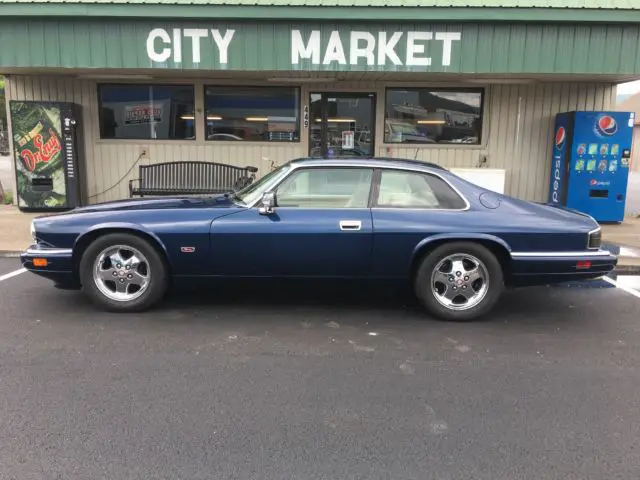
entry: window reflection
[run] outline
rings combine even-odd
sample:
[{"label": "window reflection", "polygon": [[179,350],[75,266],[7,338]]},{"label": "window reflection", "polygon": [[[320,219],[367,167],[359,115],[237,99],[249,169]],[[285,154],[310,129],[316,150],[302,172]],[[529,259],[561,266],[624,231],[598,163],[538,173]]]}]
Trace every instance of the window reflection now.
[{"label": "window reflection", "polygon": [[194,110],[194,90],[192,86],[179,86],[144,84],[104,84],[98,86],[100,117],[100,137],[106,139],[195,139]]},{"label": "window reflection", "polygon": [[388,89],[386,93],[386,108],[384,132],[385,143],[461,144],[479,144],[481,141],[483,90],[442,90],[420,89]]},{"label": "window reflection", "polygon": [[312,93],[310,97],[310,156],[315,157],[356,157],[369,156],[373,154],[373,136],[375,95],[371,93]]},{"label": "window reflection", "polygon": [[273,142],[299,142],[299,92],[298,88],[278,87],[235,87],[207,86],[205,90],[205,111],[206,139],[213,141],[250,141]]}]

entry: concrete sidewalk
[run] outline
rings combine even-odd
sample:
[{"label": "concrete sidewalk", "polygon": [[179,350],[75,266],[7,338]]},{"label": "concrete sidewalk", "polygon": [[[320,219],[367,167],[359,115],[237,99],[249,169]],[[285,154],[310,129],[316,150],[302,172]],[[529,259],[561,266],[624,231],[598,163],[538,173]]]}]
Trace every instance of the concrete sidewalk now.
[{"label": "concrete sidewalk", "polygon": [[15,189],[13,174],[12,169],[11,160],[9,156],[0,155],[0,183],[5,192],[13,192]]},{"label": "concrete sidewalk", "polygon": [[[619,256],[619,263],[617,271],[621,273],[640,273],[640,218],[627,218],[623,224],[617,225],[603,225],[603,244]],[[0,205],[0,256],[16,256],[31,243],[30,232],[30,223],[32,219],[43,214],[21,213],[17,207],[4,205]]]},{"label": "concrete sidewalk", "polygon": [[30,227],[31,220],[42,214],[29,214],[20,212],[17,207],[9,205],[0,205],[0,256],[15,256],[31,244]]},{"label": "concrete sidewalk", "polygon": [[619,264],[617,270],[621,273],[627,273],[640,274],[640,217],[633,217],[629,216],[620,224],[602,225],[603,239],[604,247],[609,249],[614,253],[619,255]]}]

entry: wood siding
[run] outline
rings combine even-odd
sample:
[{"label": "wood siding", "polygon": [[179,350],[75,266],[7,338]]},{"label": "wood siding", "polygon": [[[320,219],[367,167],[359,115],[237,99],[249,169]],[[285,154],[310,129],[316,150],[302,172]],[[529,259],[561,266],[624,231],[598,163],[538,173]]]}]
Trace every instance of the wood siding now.
[{"label": "wood siding", "polygon": [[[485,158],[484,167],[506,169],[505,193],[529,200],[546,201],[549,181],[553,138],[554,115],[558,112],[576,110],[609,110],[615,101],[615,88],[609,85],[575,84],[549,84],[531,86],[495,85],[490,87],[486,100],[485,117],[483,132],[485,140],[481,148],[462,147],[450,148],[391,148],[392,156],[413,158],[440,164],[446,167],[478,167]],[[379,154],[387,154],[387,146],[379,149]]]},{"label": "wood siding", "polygon": [[[501,168],[506,170],[506,193],[525,199],[540,201],[547,199],[553,132],[553,115],[558,112],[572,110],[608,110],[614,105],[615,87],[609,84],[543,83],[528,85],[491,85],[486,88],[482,145],[413,146],[383,145],[385,87],[404,85],[397,82],[392,84],[365,82],[334,82],[325,84],[303,85],[301,103],[306,105],[310,91],[364,91],[376,93],[376,152],[380,155],[415,159],[437,163],[447,167],[478,167]],[[137,165],[178,160],[201,160],[259,167],[258,177],[268,172],[272,162],[277,164],[308,154],[308,130],[303,130],[301,143],[264,143],[204,142],[203,98],[203,85],[212,81],[183,81],[196,86],[196,141],[159,141],[99,140],[96,81],[52,76],[10,76],[6,81],[7,99],[67,101],[83,105],[86,159],[87,196],[92,203],[128,197],[128,180],[137,177]],[[412,83],[406,86],[428,85]]]}]

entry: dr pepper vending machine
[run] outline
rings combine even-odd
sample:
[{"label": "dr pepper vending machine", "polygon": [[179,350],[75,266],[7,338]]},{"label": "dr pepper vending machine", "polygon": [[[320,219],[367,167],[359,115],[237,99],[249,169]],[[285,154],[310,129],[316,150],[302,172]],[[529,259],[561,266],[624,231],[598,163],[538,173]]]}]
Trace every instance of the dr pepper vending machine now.
[{"label": "dr pepper vending machine", "polygon": [[80,106],[72,103],[33,101],[10,101],[10,110],[17,189],[18,207],[24,211],[39,212],[68,210],[83,204],[80,186],[79,165],[83,150],[81,112]]}]

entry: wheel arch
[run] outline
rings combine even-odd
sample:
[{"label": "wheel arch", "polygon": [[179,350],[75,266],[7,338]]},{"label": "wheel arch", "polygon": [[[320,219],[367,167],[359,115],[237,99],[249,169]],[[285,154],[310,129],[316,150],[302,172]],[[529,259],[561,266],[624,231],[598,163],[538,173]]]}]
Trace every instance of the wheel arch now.
[{"label": "wheel arch", "polygon": [[455,242],[466,242],[475,243],[483,246],[492,252],[496,257],[501,266],[505,280],[508,278],[511,264],[511,249],[507,243],[500,238],[493,235],[479,234],[446,234],[436,235],[423,239],[415,248],[413,252],[409,275],[410,280],[414,278],[416,274],[422,259],[432,251],[442,245]]},{"label": "wheel arch", "polygon": [[79,267],[82,256],[90,244],[98,238],[108,234],[117,233],[124,233],[134,235],[149,242],[150,245],[156,250],[160,257],[164,261],[170,279],[171,265],[166,247],[158,236],[139,225],[131,224],[112,223],[94,226],[77,237],[74,243],[73,250],[74,277],[79,281]]}]

